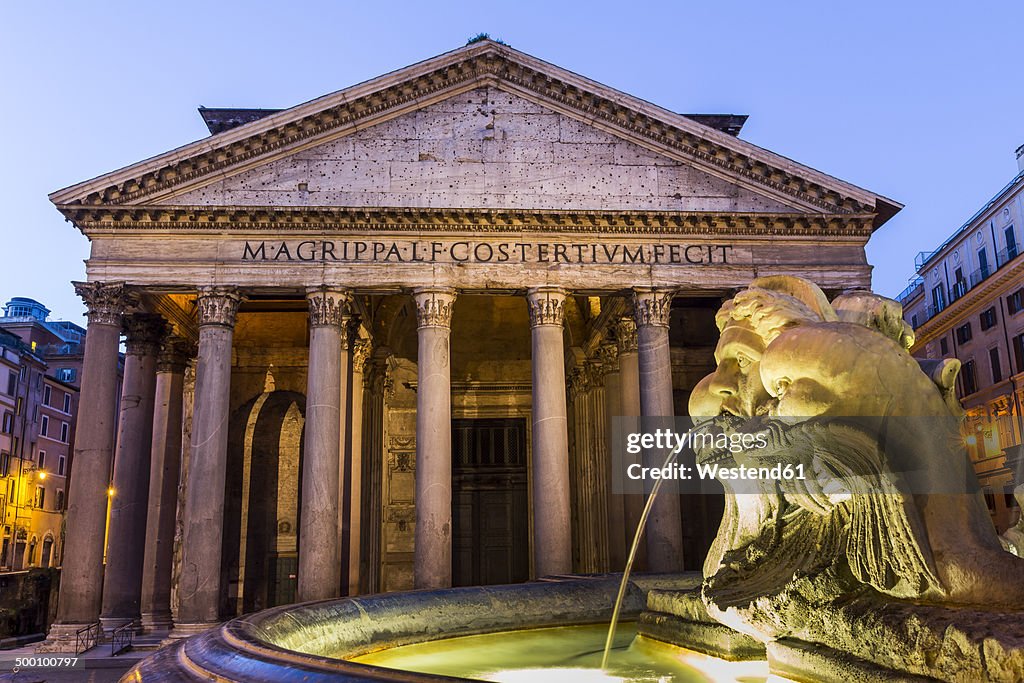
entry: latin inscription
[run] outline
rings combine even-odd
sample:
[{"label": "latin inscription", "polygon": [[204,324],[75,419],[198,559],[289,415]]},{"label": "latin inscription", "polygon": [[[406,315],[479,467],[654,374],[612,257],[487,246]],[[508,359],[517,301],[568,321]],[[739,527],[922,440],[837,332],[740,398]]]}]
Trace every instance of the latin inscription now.
[{"label": "latin inscription", "polygon": [[724,244],[631,244],[539,242],[513,242],[361,241],[304,240],[300,241],[245,241],[240,260],[268,262],[331,262],[432,263],[541,263],[564,264],[687,264],[693,265],[728,264],[733,246]]}]

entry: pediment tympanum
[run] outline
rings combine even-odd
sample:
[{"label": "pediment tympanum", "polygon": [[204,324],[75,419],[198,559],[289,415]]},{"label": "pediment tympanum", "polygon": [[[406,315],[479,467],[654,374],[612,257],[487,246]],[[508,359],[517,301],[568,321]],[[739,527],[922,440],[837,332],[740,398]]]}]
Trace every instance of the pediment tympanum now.
[{"label": "pediment tympanum", "polygon": [[871,216],[875,228],[901,208],[895,202],[765,150],[691,117],[676,114],[492,41],[482,41],[295,107],[262,117],[148,160],[53,193],[50,199],[81,228],[81,210],[118,207],[361,207],[639,211],[798,214],[813,216]]},{"label": "pediment tympanum", "polygon": [[573,118],[494,87],[481,87],[435,104],[166,199],[165,204],[192,206],[308,206],[474,208],[766,212],[792,212],[798,209]]}]

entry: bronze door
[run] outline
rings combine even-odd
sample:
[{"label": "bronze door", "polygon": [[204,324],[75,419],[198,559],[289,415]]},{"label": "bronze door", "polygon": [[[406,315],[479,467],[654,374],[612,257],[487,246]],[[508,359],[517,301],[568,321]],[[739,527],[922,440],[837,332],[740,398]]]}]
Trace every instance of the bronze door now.
[{"label": "bronze door", "polygon": [[453,419],[452,438],[453,492],[453,585],[458,586],[501,584],[525,581],[529,579],[526,447],[525,419]]}]

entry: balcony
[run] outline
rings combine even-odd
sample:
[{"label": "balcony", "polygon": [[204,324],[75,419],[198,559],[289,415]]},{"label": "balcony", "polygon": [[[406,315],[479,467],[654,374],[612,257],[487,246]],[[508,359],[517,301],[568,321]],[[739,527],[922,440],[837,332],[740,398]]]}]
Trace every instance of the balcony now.
[{"label": "balcony", "polygon": [[[925,307],[923,324],[931,319],[951,304],[964,296],[972,289],[980,284],[1015,259],[1020,255],[1019,245],[1014,243],[996,254],[996,266],[994,270],[988,267],[976,269],[966,278],[955,282],[948,290],[948,304],[942,303],[937,306],[933,304]],[[910,284],[898,298],[902,303],[915,294],[915,288],[923,286],[923,281],[919,278],[912,281]]]},{"label": "balcony", "polygon": [[919,292],[923,290],[924,282],[923,278],[919,277],[912,278],[908,285],[896,298],[901,304],[905,304],[911,299],[917,296]]},{"label": "balcony", "polygon": [[997,269],[1001,268],[1014,259],[1019,255],[1019,247],[1015,242],[1003,250],[999,251],[996,255]]}]

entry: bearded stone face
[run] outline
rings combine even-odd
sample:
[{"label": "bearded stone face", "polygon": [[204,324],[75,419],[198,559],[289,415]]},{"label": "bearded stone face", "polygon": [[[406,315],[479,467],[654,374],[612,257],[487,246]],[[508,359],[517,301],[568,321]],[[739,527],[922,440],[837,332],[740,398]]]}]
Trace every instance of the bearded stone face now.
[{"label": "bearded stone face", "polygon": [[716,370],[701,381],[691,394],[689,412],[697,422],[723,414],[748,418],[766,414],[772,399],[761,380],[760,362],[766,348],[763,339],[753,331],[748,321],[731,321],[723,330],[715,352]]}]

